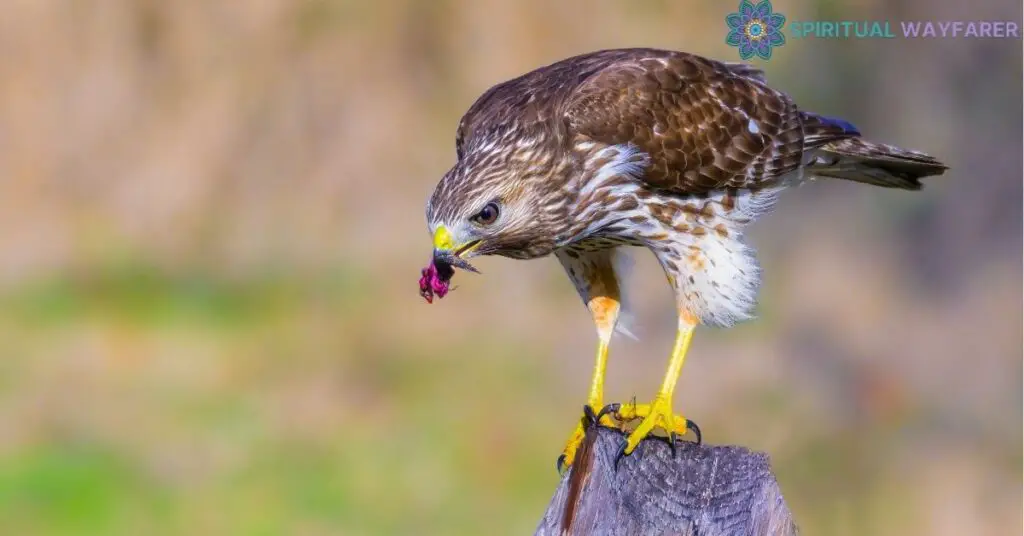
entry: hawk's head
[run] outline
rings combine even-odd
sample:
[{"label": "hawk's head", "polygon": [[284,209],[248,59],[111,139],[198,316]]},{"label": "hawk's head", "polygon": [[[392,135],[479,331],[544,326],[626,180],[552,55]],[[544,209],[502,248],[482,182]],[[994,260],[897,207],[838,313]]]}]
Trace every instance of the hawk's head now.
[{"label": "hawk's head", "polygon": [[425,270],[420,283],[421,293],[430,302],[434,293],[441,297],[447,292],[447,283],[453,273],[452,267],[476,271],[466,260],[477,255],[498,255],[522,259],[538,257],[551,253],[555,246],[558,228],[552,215],[560,204],[558,190],[549,179],[552,167],[521,151],[514,155],[499,151],[475,151],[465,155],[441,180],[428,201],[426,213],[429,230],[433,237],[433,260]]}]

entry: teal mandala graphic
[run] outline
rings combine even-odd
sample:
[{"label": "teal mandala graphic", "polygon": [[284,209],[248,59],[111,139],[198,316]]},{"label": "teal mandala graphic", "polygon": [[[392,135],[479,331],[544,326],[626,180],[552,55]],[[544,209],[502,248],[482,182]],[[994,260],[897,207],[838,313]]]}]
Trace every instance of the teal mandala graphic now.
[{"label": "teal mandala graphic", "polygon": [[786,19],[781,13],[773,13],[771,2],[767,0],[762,0],[755,4],[747,0],[742,0],[739,5],[738,12],[727,15],[726,20],[729,30],[726,40],[728,45],[737,47],[741,59],[746,60],[756,56],[766,60],[771,58],[773,48],[785,45],[785,38],[782,32]]}]

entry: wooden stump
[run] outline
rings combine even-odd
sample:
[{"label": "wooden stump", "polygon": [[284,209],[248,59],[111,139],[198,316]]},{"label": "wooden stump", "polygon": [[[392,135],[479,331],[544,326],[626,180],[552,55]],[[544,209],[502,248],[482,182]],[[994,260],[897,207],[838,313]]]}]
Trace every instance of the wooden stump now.
[{"label": "wooden stump", "polygon": [[652,438],[644,440],[633,454],[622,458],[616,470],[615,458],[624,441],[622,432],[604,427],[591,427],[571,469],[562,479],[537,530],[536,535],[628,535],[675,534],[700,536],[797,534],[797,530],[771,469],[767,455],[736,446],[709,446],[686,442],[677,443],[675,458],[666,439]]}]

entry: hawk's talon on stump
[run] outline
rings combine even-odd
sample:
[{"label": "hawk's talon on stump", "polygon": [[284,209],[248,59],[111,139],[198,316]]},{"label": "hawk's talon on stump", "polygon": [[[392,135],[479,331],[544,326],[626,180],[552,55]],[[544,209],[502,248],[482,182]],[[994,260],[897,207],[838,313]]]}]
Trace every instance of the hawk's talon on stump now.
[{"label": "hawk's talon on stump", "polygon": [[617,416],[618,413],[621,408],[621,404],[617,403],[610,403],[602,408],[597,415],[598,420],[607,415]]},{"label": "hawk's talon on stump", "polygon": [[626,455],[625,451],[628,444],[625,437],[623,439],[622,445],[619,449],[615,457],[614,463],[614,467],[616,471],[619,469],[619,465],[622,460]]},{"label": "hawk's talon on stump", "polygon": [[556,461],[556,471],[561,475],[563,472],[563,468],[565,461],[566,457],[565,453],[559,455]]},{"label": "hawk's talon on stump", "polygon": [[624,406],[614,413],[615,418],[621,421],[630,421],[638,419],[642,419],[641,423],[628,437],[625,455],[631,454],[641,440],[649,434],[654,428],[659,427],[667,431],[674,447],[674,436],[685,436],[689,429],[696,432],[699,444],[701,439],[699,427],[682,417],[673,415],[669,399],[658,397],[650,404],[632,404]]},{"label": "hawk's talon on stump", "polygon": [[614,427],[611,418],[611,411],[608,410],[609,406],[618,406],[614,403],[603,407],[599,413],[595,414],[592,405],[588,404],[583,407],[583,416],[567,443],[562,453],[556,460],[556,468],[561,475],[572,464],[577,450],[582,443],[585,437],[587,429],[593,426],[603,425],[609,427]]},{"label": "hawk's talon on stump", "polygon": [[694,422],[690,420],[686,420],[686,429],[693,431],[696,437],[696,444],[701,446],[702,442],[702,433],[698,425]]},{"label": "hawk's talon on stump", "polygon": [[[677,449],[676,441],[683,441],[682,437],[686,435],[685,431],[681,433],[675,430],[672,430],[669,435],[670,445],[672,449],[673,458],[676,458]],[[702,445],[702,434],[698,425],[690,420],[686,420],[685,426],[686,430],[693,431],[696,437],[695,445]]]},{"label": "hawk's talon on stump", "polygon": [[[685,424],[686,430],[694,432],[696,439],[694,443],[697,445],[702,445],[702,434],[698,425],[692,421],[687,419]],[[673,453],[673,457],[675,457],[676,449],[676,441],[683,441],[683,437],[686,435],[686,431],[682,432],[672,430],[669,435],[670,446],[672,447]]]},{"label": "hawk's talon on stump", "polygon": [[586,430],[581,419],[572,433],[564,448],[562,453],[558,458],[556,462],[556,468],[559,474],[563,474],[573,462],[577,450],[584,440]]}]

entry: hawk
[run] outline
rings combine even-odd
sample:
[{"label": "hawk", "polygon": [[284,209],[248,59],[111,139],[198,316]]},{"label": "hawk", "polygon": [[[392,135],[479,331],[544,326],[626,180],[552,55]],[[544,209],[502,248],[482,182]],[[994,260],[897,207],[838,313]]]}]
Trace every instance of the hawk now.
[{"label": "hawk", "polygon": [[[895,189],[919,190],[922,178],[943,173],[948,167],[926,154],[866,140],[850,122],[803,111],[785,94],[768,86],[763,72],[749,65],[716,61],[688,53],[651,49],[620,49],[594,52],[566,59],[494,86],[478,98],[461,120],[456,133],[457,162],[441,179],[427,202],[426,213],[434,254],[419,283],[425,299],[444,296],[455,267],[475,271],[467,259],[481,254],[526,259],[555,255],[592,316],[598,336],[595,366],[584,413],[589,415],[602,406],[608,347],[621,311],[617,251],[628,246],[646,247],[656,256],[673,291],[678,314],[678,330],[663,383],[650,403],[606,406],[598,420],[610,425],[610,417],[641,421],[628,436],[620,454],[628,456],[655,427],[665,430],[672,439],[697,427],[673,411],[672,397],[696,326],[728,327],[751,317],[761,277],[753,249],[742,240],[745,226],[772,209],[781,190],[817,178],[835,178]],[[582,418],[559,458],[559,468],[571,463],[586,429]]]}]

